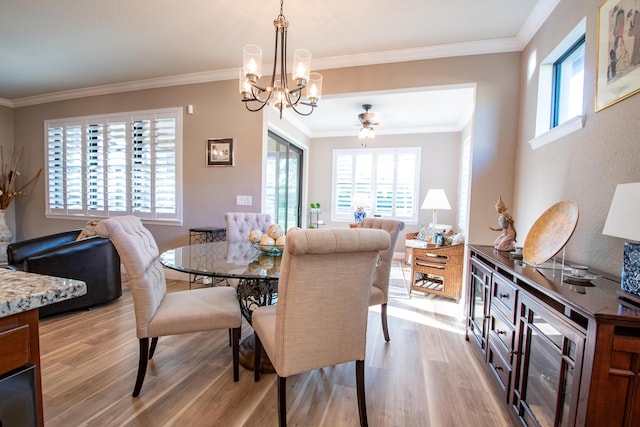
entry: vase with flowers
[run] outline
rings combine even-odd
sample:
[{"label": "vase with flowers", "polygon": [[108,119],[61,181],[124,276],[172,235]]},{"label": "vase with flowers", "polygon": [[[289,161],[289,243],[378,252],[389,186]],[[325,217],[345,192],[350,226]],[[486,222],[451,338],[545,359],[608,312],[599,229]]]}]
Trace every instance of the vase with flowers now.
[{"label": "vase with flowers", "polygon": [[19,184],[18,181],[20,174],[19,169],[22,158],[22,149],[13,152],[9,162],[5,164],[3,150],[0,146],[0,264],[5,264],[7,261],[7,245],[12,242],[13,232],[6,222],[5,214],[15,197],[26,194],[27,188],[35,182],[41,173],[42,169],[38,170],[36,174],[24,184]]}]

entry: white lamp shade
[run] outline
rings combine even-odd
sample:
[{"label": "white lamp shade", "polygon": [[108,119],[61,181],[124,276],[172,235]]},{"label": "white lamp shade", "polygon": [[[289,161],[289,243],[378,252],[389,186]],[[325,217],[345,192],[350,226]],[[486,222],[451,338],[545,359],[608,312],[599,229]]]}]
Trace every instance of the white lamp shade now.
[{"label": "white lamp shade", "polygon": [[443,189],[430,189],[427,194],[420,209],[451,209],[449,202]]},{"label": "white lamp shade", "polygon": [[640,211],[640,183],[627,183],[617,185],[606,221],[603,230],[603,234],[635,241],[640,241],[640,220],[638,220],[638,214]]}]

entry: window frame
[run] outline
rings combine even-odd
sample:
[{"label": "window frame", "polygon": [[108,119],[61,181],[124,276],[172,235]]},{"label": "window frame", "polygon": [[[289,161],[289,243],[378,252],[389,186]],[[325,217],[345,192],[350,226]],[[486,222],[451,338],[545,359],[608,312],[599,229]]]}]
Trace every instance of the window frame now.
[{"label": "window frame", "polygon": [[[169,108],[44,120],[45,217],[57,219],[91,219],[127,215],[134,215],[147,222],[163,224],[182,225],[183,219],[182,179],[183,115],[182,107]],[[109,206],[114,194],[109,195],[109,188],[113,189],[113,172],[110,167],[115,152],[125,157],[120,161],[118,172],[120,180],[120,202],[124,204],[115,209]],[[76,181],[79,201],[75,205],[69,199],[67,175],[71,163],[67,153],[70,148],[75,149],[76,161],[74,166],[79,177]],[[139,149],[135,151],[138,155],[134,158],[134,139],[136,131],[141,132],[140,123],[149,123],[149,133],[143,137],[143,142],[135,143]],[[50,179],[57,174],[62,196],[59,206],[52,205],[53,196],[51,190],[56,183]],[[173,193],[173,198],[164,209],[160,207],[162,196]],[[69,131],[76,131],[75,146],[69,146]],[[94,205],[90,201],[96,193],[101,193],[102,202]],[[60,158],[50,159],[50,148],[60,150]],[[117,138],[112,135],[118,125],[123,129],[121,135]],[[120,141],[119,150],[110,149],[116,139]],[[89,172],[102,176],[94,181],[88,177]],[[163,133],[166,123],[170,123],[168,135]],[[59,159],[59,163],[53,170],[50,163]],[[148,182],[143,187],[148,191],[139,191],[142,181]],[[149,203],[141,208],[145,198],[149,199]],[[90,165],[89,155],[97,162]],[[50,130],[58,133],[50,138]],[[159,177],[158,173],[164,173],[165,177]],[[94,137],[89,139],[90,130]]]},{"label": "window frame", "polygon": [[[584,96],[582,106],[582,113],[553,127],[552,110],[554,86],[554,64],[580,40],[585,37],[585,56],[586,54],[586,18],[583,18],[553,50],[538,64],[538,87],[536,103],[536,112],[534,137],[528,141],[532,149],[536,149],[566,136],[584,127]],[[530,53],[529,62],[529,69],[531,73],[537,62],[536,57],[538,53],[534,50]],[[585,92],[583,83],[583,97]]]},{"label": "window frame", "polygon": [[[420,208],[419,192],[421,171],[421,162],[422,156],[421,147],[389,147],[381,148],[334,149],[332,155],[332,185],[331,208],[331,222],[344,222],[353,223],[354,219],[353,212],[353,205],[348,212],[340,208],[337,177],[338,169],[337,164],[339,156],[352,156],[352,165],[357,163],[357,157],[372,156],[370,173],[369,177],[371,187],[370,194],[376,194],[376,189],[383,185],[378,178],[376,164],[376,159],[383,155],[393,155],[395,159],[393,164],[392,191],[393,197],[390,215],[382,211],[376,211],[376,200],[370,198],[371,205],[367,211],[367,216],[379,216],[383,218],[400,220],[408,224],[418,224]],[[399,182],[398,173],[398,155],[411,154],[414,166],[413,177],[413,183]],[[402,185],[406,186],[410,184],[412,188],[412,206],[410,215],[401,215],[397,214],[399,208],[397,199],[398,187]],[[355,178],[357,172],[354,165],[352,166],[350,187],[350,203],[353,204],[358,194],[356,189],[363,183]]]},{"label": "window frame", "polygon": [[551,112],[550,116],[550,129],[557,127],[570,120],[576,116],[564,118],[566,119],[560,122],[561,106],[564,99],[564,93],[562,90],[562,72],[567,60],[571,58],[579,49],[582,49],[583,65],[583,96],[584,94],[584,59],[586,52],[586,37],[584,34],[579,39],[560,56],[557,60],[553,62],[552,75],[553,75]]}]

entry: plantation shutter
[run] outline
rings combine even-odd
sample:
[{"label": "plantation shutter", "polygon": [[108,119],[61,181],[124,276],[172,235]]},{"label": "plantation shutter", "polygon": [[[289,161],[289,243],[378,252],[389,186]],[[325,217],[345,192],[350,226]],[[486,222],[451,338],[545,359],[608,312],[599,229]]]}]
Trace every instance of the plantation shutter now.
[{"label": "plantation shutter", "polygon": [[406,148],[333,150],[333,179],[332,220],[353,222],[353,213],[357,205],[363,205],[368,215],[374,215],[386,218],[393,218],[410,223],[417,223],[418,217],[417,199],[419,192],[420,160],[421,151],[419,147]]},{"label": "plantation shutter", "polygon": [[181,155],[181,125],[182,109],[167,109],[145,112],[116,114],[45,122],[47,153],[47,214],[55,216],[93,216],[104,217],[127,214],[132,214],[144,219],[163,221],[181,221],[180,171],[179,162]]}]

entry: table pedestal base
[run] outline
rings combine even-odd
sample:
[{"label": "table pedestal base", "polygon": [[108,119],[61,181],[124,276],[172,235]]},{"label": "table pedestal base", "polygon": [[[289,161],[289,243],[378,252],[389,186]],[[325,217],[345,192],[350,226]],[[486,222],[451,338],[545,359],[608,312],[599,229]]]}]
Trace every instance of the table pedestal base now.
[{"label": "table pedestal base", "polygon": [[[239,358],[240,364],[245,368],[254,372],[255,337],[255,334],[253,333],[242,340],[240,345]],[[275,373],[275,370],[271,362],[264,349],[262,349],[261,362],[261,366],[260,368],[262,373]]]}]

